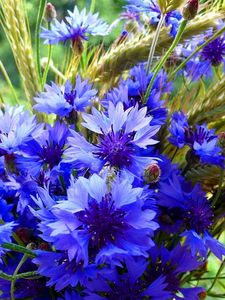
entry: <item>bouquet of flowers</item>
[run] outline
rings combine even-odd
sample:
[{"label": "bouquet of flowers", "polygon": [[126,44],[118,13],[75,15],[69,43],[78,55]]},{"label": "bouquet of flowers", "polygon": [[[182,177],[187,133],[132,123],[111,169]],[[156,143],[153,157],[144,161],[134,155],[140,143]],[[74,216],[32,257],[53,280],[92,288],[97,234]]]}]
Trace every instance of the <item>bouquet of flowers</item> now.
[{"label": "bouquet of flowers", "polygon": [[[183,300],[217,299],[225,297],[224,287],[225,247],[223,243],[225,220],[225,171],[225,79],[224,75],[225,49],[225,2],[221,0],[212,1],[184,0],[126,0],[120,17],[110,25],[103,21],[95,11],[95,0],[88,9],[68,11],[65,19],[57,16],[57,8],[43,0],[39,1],[35,34],[31,35],[24,0],[1,0],[0,22],[12,49],[24,92],[19,97],[2,62],[0,68],[11,93],[11,101],[5,101],[1,92],[0,129],[0,299],[105,300]],[[123,30],[107,48],[103,39],[119,26]],[[62,45],[64,56],[60,57],[56,55],[57,43]],[[212,263],[218,266],[213,275],[209,276]],[[49,56],[43,57],[45,50]]]}]

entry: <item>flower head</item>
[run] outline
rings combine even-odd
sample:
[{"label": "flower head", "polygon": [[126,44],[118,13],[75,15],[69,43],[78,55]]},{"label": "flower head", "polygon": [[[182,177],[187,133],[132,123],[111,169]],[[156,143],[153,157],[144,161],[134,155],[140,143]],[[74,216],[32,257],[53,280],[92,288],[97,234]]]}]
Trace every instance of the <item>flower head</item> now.
[{"label": "flower head", "polygon": [[225,248],[221,243],[211,236],[210,232],[213,219],[213,211],[209,201],[202,190],[200,185],[196,185],[194,188],[190,185],[186,183],[184,179],[180,176],[173,174],[172,178],[170,178],[168,182],[161,182],[158,196],[158,202],[160,206],[169,208],[171,211],[178,212],[170,215],[171,221],[174,222],[179,220],[179,228],[177,229],[186,239],[185,245],[191,249],[192,255],[196,255],[198,252],[204,259],[206,256],[209,248],[220,260],[225,254]]},{"label": "flower head", "polygon": [[202,163],[210,164],[214,164],[224,168],[224,157],[222,154],[222,150],[219,146],[219,139],[217,135],[215,135],[215,130],[207,128],[206,124],[201,125],[197,125],[193,128],[194,127],[189,126],[187,116],[182,112],[175,112],[172,117],[172,120],[170,129],[171,137],[169,137],[169,141],[177,147],[182,148],[187,145],[191,148],[190,152],[192,160],[194,158],[200,159]]},{"label": "flower head", "polygon": [[42,127],[37,125],[35,118],[35,116],[30,116],[29,112],[23,110],[23,107],[9,107],[7,106],[4,112],[0,110],[0,156],[8,154],[13,154],[19,150],[20,146],[31,139],[32,139],[32,134],[39,131],[38,130]]},{"label": "flower head", "polygon": [[153,157],[142,156],[142,150],[147,149],[147,147],[158,143],[153,138],[160,128],[159,126],[152,126],[149,124],[152,118],[146,116],[147,109],[145,106],[138,111],[138,105],[125,110],[122,103],[120,102],[115,106],[110,102],[107,114],[101,113],[94,108],[92,110],[92,114],[83,114],[84,121],[83,126],[98,134],[98,141],[97,145],[93,145],[87,142],[81,135],[74,131],[72,131],[73,137],[67,139],[70,146],[65,152],[65,157],[64,162],[74,163],[75,167],[87,167],[94,171],[100,170],[104,165],[121,169],[127,169],[138,177],[143,173],[144,168],[153,161]]},{"label": "flower head", "polygon": [[84,291],[89,295],[84,298],[87,300],[96,299],[97,296],[99,300],[108,299],[110,300],[119,299],[123,300],[128,299],[136,300],[134,299],[146,299],[144,298],[155,300],[166,300],[171,297],[171,293],[168,291],[166,291],[167,284],[165,281],[165,277],[161,276],[155,280],[151,281],[146,280],[144,272],[148,271],[147,270],[147,264],[146,260],[140,258],[138,259],[125,259],[126,266],[127,272],[114,268],[104,273],[99,275],[96,279],[94,279],[87,284],[87,291]]},{"label": "flower head", "polygon": [[67,138],[69,135],[69,131],[64,123],[56,122],[54,126],[47,125],[47,130],[42,131],[40,135],[26,143],[21,149],[20,155],[16,158],[16,162],[18,167],[23,173],[32,175],[33,176],[37,176],[40,172],[43,167],[47,168],[51,170],[59,164],[62,159],[64,148]]},{"label": "flower head", "polygon": [[60,87],[53,82],[51,86],[49,85],[45,85],[46,91],[39,94],[35,99],[37,103],[33,108],[37,110],[49,114],[54,113],[61,117],[68,116],[73,110],[78,111],[83,111],[91,102],[92,98],[96,95],[97,91],[89,84],[87,80],[82,81],[80,76],[78,74],[76,78],[76,83],[75,88],[68,80],[64,86]]},{"label": "flower head", "polygon": [[[213,67],[217,67],[225,62],[224,57],[225,59],[225,36],[224,34],[219,37],[215,39],[208,44],[191,59],[187,64],[185,68],[185,76],[190,76],[193,81],[197,81],[204,76],[206,78],[211,78],[213,75]],[[196,50],[197,47],[202,45],[205,41],[206,37],[208,38],[212,37],[214,33],[213,29],[209,29],[206,34],[195,37],[184,46],[180,46],[178,55],[181,56],[187,57]],[[218,29],[223,26],[223,23],[220,19]]]},{"label": "flower head", "polygon": [[225,41],[224,37],[220,37],[218,38],[217,38],[204,47],[200,55],[203,60],[210,62],[212,66],[217,66],[221,64],[224,60],[225,52]]},{"label": "flower head", "polygon": [[[141,64],[131,69],[128,79],[125,81],[121,81],[118,87],[113,89],[107,93],[102,101],[103,105],[107,108],[109,101],[110,101],[117,105],[118,102],[122,102],[125,108],[128,108],[137,104],[138,104],[139,108],[143,107],[143,102],[146,92],[149,83],[152,77],[152,74],[147,75],[146,73],[145,64]],[[148,99],[146,103],[147,109],[147,114],[154,117],[150,124],[154,125],[161,125],[165,122],[167,115],[167,111],[164,106],[164,102],[162,99],[163,94],[167,93],[171,91],[171,83],[167,81],[167,77],[164,72],[160,72],[156,78],[153,85],[151,92]]]},{"label": "flower head", "polygon": [[[157,1],[153,0],[127,0],[128,4],[128,5],[124,6],[130,11],[136,13],[146,13],[150,18],[150,24],[153,25],[157,25],[159,22],[161,15],[161,11],[157,3]],[[177,11],[171,11],[166,14],[165,23],[167,27],[171,27],[170,34],[173,36],[175,36],[177,32],[182,16],[179,11],[175,10]]]},{"label": "flower head", "polygon": [[143,202],[141,197],[142,193],[142,188],[133,188],[128,179],[122,179],[118,177],[112,184],[110,189],[107,185],[106,180],[94,174],[88,179],[80,176],[76,182],[72,181],[67,193],[68,195],[68,200],[64,200],[56,204],[44,190],[39,192],[39,198],[34,201],[40,208],[39,212],[31,209],[34,215],[41,221],[39,228],[42,233],[40,236],[47,242],[51,242],[57,250],[66,251],[69,261],[75,260],[78,265],[81,264],[85,267],[92,262],[99,264],[104,263],[108,263],[113,265],[118,264],[121,258],[132,255],[137,256],[146,256],[148,249],[152,247],[153,243],[151,237],[153,231],[159,227],[153,220],[156,214],[153,210],[148,209],[142,210]]},{"label": "flower head", "polygon": [[42,27],[41,38],[45,39],[45,43],[52,44],[56,44],[60,42],[66,43],[70,39],[74,45],[75,44],[88,39],[88,35],[106,35],[108,30],[108,25],[98,18],[98,14],[86,13],[86,9],[83,9],[80,13],[75,5],[74,12],[68,11],[69,16],[66,18],[66,22],[60,22],[56,20],[52,23],[50,30],[43,28]]}]

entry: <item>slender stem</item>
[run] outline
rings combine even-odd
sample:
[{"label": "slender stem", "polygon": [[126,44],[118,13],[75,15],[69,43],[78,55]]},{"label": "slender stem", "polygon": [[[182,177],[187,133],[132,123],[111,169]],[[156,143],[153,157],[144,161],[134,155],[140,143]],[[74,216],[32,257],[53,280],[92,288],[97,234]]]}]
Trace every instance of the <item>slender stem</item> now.
[{"label": "slender stem", "polygon": [[187,62],[191,60],[195,54],[199,52],[201,50],[211,42],[221,35],[221,34],[225,32],[225,26],[222,28],[217,32],[210,38],[198,47],[197,47],[195,51],[182,62],[172,73],[169,77],[169,79],[173,78],[176,74],[178,72],[187,64]]},{"label": "slender stem", "polygon": [[36,57],[37,69],[39,77],[39,82],[41,83],[42,74],[41,69],[40,49],[40,30],[41,24],[45,10],[47,0],[40,0],[38,13],[36,25],[35,32],[35,43]]},{"label": "slender stem", "polygon": [[217,191],[217,192],[213,201],[212,202],[212,206],[213,208],[216,204],[220,196],[223,184],[224,179],[225,171],[224,169],[221,169],[220,178],[219,185]]},{"label": "slender stem", "polygon": [[161,28],[162,28],[165,18],[165,15],[163,14],[162,13],[156,30],[154,38],[152,42],[149,54],[147,66],[147,74],[149,73],[152,66],[152,63],[156,47],[159,37]]},{"label": "slender stem", "polygon": [[[48,58],[47,63],[45,67],[44,74],[43,72],[42,85],[42,90],[47,80],[47,76],[49,71],[50,65],[52,54],[52,46],[50,43],[48,46]],[[48,28],[50,31],[51,27],[51,22],[48,22]]]},{"label": "slender stem", "polygon": [[188,22],[187,20],[183,19],[181,23],[180,24],[177,34],[172,44],[165,54],[161,60],[158,65],[155,66],[155,68],[154,73],[150,82],[147,89],[144,100],[144,103],[146,103],[149,97],[152,87],[157,76],[157,75],[163,66],[166,61],[173,51],[179,42],[183,34],[185,29]]},{"label": "slender stem", "polygon": [[3,64],[1,60],[0,62],[0,69],[2,73],[5,78],[5,79],[8,84],[14,98],[15,98],[15,102],[18,104],[19,104],[19,100],[16,93],[12,83]]},{"label": "slender stem", "polygon": [[94,13],[96,2],[96,0],[92,0],[91,2],[90,11],[92,13]]},{"label": "slender stem", "polygon": [[15,290],[16,276],[18,273],[22,265],[24,264],[28,257],[26,254],[24,254],[21,260],[15,270],[13,274],[13,277],[12,278],[10,292],[11,296],[11,300],[15,300]]},{"label": "slender stem", "polygon": [[218,279],[225,265],[225,259],[220,266],[214,279],[211,285],[207,291],[208,292],[210,292],[213,288],[216,283],[216,282]]},{"label": "slender stem", "polygon": [[[204,278],[192,279],[188,280],[191,281],[200,281],[208,280],[212,280],[216,279],[213,277],[202,277]],[[225,279],[225,277],[224,276],[220,276],[216,278],[219,279],[217,280],[224,279]]]},{"label": "slender stem", "polygon": [[17,274],[14,278],[13,275],[9,275],[3,272],[0,272],[0,278],[2,278],[8,281],[12,281],[13,279],[13,278],[17,280],[23,278],[32,279],[30,278],[35,279],[36,279],[38,274],[36,271],[32,271],[28,272]]},{"label": "slender stem", "polygon": [[1,245],[2,248],[11,250],[12,251],[13,251],[25,254],[28,256],[32,257],[33,258],[35,257],[35,253],[32,251],[22,246],[10,243],[5,243]]}]

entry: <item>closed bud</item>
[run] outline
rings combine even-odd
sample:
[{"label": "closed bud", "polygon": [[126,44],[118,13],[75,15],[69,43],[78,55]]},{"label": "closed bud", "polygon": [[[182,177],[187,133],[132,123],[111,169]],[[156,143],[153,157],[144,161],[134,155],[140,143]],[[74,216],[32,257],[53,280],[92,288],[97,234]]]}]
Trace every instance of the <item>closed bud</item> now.
[{"label": "closed bud", "polygon": [[190,20],[194,19],[198,12],[199,2],[198,0],[188,0],[186,4],[184,5],[183,10],[183,18],[186,20]]},{"label": "closed bud", "polygon": [[200,293],[199,296],[199,300],[203,300],[206,299],[207,295],[207,293],[208,292],[204,291]]},{"label": "closed bud", "polygon": [[53,6],[50,2],[48,3],[47,3],[45,11],[45,17],[47,22],[51,22],[53,20],[57,17],[57,15],[54,5]]},{"label": "closed bud", "polygon": [[161,173],[161,170],[158,164],[151,164],[145,169],[144,176],[145,182],[149,184],[152,183],[157,183],[159,181]]}]

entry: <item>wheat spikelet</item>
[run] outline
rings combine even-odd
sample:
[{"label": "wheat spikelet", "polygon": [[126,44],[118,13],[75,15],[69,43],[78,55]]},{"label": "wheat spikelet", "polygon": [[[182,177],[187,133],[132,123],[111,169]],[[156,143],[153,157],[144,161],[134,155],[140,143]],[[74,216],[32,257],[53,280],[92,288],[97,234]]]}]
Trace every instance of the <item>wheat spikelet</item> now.
[{"label": "wheat spikelet", "polygon": [[189,114],[189,118],[191,122],[192,121],[197,122],[195,121],[201,122],[209,120],[211,122],[215,121],[224,116],[225,108],[225,77],[221,78],[218,82],[212,84],[209,88],[205,96],[202,100],[198,99],[195,104],[190,110],[188,114]]},{"label": "wheat spikelet", "polygon": [[11,47],[17,67],[21,77],[21,79],[27,99],[32,103],[33,97],[39,89],[39,84],[32,51],[31,39],[27,25],[27,20],[24,7],[22,0],[0,0],[1,10],[1,16],[0,21]]},{"label": "wheat spikelet", "polygon": [[[97,82],[106,83],[110,81],[114,78],[120,75],[123,71],[127,70],[132,67],[136,64],[147,60],[150,46],[154,37],[154,33],[143,36],[137,36],[131,40],[120,45],[116,47],[112,47],[109,51],[93,62],[87,71],[87,74],[92,81]],[[218,20],[224,16],[224,13],[216,12],[211,11],[197,17],[190,23],[187,26],[183,36],[181,42],[190,38],[194,35],[200,34],[206,30],[211,27],[216,27],[218,24]],[[170,46],[172,41],[172,37],[168,34],[168,30],[164,27],[161,31],[159,40],[156,49],[156,54],[160,55]]]},{"label": "wheat spikelet", "polygon": [[158,0],[158,4],[162,13],[165,14],[173,10],[175,10],[181,6],[183,4],[184,0]]}]

